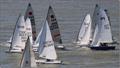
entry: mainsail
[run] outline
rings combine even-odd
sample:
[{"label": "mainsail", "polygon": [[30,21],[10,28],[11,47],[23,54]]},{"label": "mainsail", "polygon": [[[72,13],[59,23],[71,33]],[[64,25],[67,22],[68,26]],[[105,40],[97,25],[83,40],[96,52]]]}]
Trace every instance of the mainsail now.
[{"label": "mainsail", "polygon": [[35,42],[36,38],[36,33],[35,20],[33,10],[31,4],[29,2],[25,15],[25,20],[28,18],[30,18],[31,23],[32,27],[32,33],[33,39]]},{"label": "mainsail", "polygon": [[31,43],[29,37],[28,37],[25,48],[23,54],[22,59],[20,65],[21,68],[37,68],[36,61],[35,63],[35,58],[34,54],[32,50]]},{"label": "mainsail", "polygon": [[111,28],[110,23],[105,11],[102,9],[100,10],[101,14],[100,12],[101,18],[100,19],[102,23],[101,30],[101,34],[100,41],[103,43],[112,43],[113,42],[112,37]]},{"label": "mainsail", "polygon": [[52,37],[54,41],[54,42],[61,43],[62,43],[61,35],[60,32],[57,20],[54,12],[51,6],[49,6],[47,17],[48,24],[49,24],[52,36]]},{"label": "mainsail", "polygon": [[77,41],[78,45],[88,45],[90,43],[91,31],[91,21],[90,14],[87,14],[83,22],[80,30],[79,33]]},{"label": "mainsail", "polygon": [[25,45],[25,35],[26,37],[25,32],[26,30],[25,25],[24,16],[22,16],[20,15],[16,23],[13,34],[12,38],[11,47],[10,45],[10,50],[15,48],[19,48],[24,49]]},{"label": "mainsail", "polygon": [[47,19],[43,26],[40,38],[39,47],[38,46],[39,57],[41,57],[47,59],[57,59],[57,55],[55,49],[54,44],[51,33],[48,23]]},{"label": "mainsail", "polygon": [[98,19],[97,24],[95,30],[94,36],[93,39],[92,46],[100,46],[100,43],[112,43],[113,42],[112,37],[111,29],[109,20],[107,16],[105,11],[101,8],[100,7],[98,14],[98,18],[97,21]]}]

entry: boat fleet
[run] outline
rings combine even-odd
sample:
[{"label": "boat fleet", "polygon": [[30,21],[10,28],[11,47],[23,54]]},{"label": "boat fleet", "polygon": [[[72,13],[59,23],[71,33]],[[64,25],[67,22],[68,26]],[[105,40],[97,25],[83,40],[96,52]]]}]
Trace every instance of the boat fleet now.
[{"label": "boat fleet", "polygon": [[[35,63],[53,64],[58,64],[62,63],[62,61],[58,59],[57,52],[56,54],[56,49],[65,50],[67,50],[67,48],[65,45],[61,45],[64,44],[62,43],[61,34],[60,32],[58,23],[54,12],[51,5],[50,7],[49,5],[48,11],[45,22],[43,23],[42,27],[39,32],[37,36],[36,31],[34,15],[31,4],[29,2],[27,9],[25,13],[25,15],[19,14],[19,16],[17,20],[14,28],[13,33],[9,40],[6,42],[10,44],[8,51],[7,49],[6,53],[22,53],[23,56],[22,57],[20,65],[21,68],[37,68],[37,64]],[[74,43],[74,45],[75,45],[82,48],[83,47],[89,48],[93,50],[115,50],[115,46],[111,45],[114,42],[111,30],[110,20],[107,14],[107,10],[106,10],[102,8],[97,4],[96,4],[93,16],[93,18],[92,19],[90,14],[88,14],[86,15],[80,28],[78,32],[77,38]],[[35,56],[37,53],[37,59]],[[58,44],[62,44],[60,45],[56,45]]]}]

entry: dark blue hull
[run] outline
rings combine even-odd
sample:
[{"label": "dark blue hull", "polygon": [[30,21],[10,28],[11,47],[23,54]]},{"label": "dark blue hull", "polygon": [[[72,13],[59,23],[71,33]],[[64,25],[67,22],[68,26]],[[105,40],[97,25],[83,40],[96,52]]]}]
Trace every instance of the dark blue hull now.
[{"label": "dark blue hull", "polygon": [[92,50],[115,50],[115,46],[105,46],[93,47],[94,46],[90,47]]}]

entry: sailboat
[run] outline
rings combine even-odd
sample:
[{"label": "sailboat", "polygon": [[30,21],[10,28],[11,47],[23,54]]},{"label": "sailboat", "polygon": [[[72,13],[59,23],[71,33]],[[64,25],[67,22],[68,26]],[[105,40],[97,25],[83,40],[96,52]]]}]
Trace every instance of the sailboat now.
[{"label": "sailboat", "polygon": [[33,42],[36,40],[36,35],[37,37],[36,33],[35,20],[33,10],[31,4],[29,2],[27,9],[25,13],[25,21],[28,17],[30,19],[32,27],[32,30]]},{"label": "sailboat", "polygon": [[25,47],[22,58],[20,65],[20,68],[37,68],[37,64],[36,63],[34,54],[32,50],[32,49],[31,45],[32,47],[31,42],[29,37],[28,37]]},{"label": "sailboat", "polygon": [[[47,18],[46,18],[48,22],[48,26],[49,25],[52,36],[53,40],[57,45],[55,47],[58,49],[64,49],[62,50],[66,49],[64,45],[62,45],[62,41],[60,32],[57,20],[54,12],[52,7],[50,5],[49,7],[47,15]],[[60,45],[59,46],[59,44],[60,44]]]},{"label": "sailboat", "polygon": [[[29,2],[27,9],[25,13],[25,17],[24,15],[25,21],[27,18],[31,18],[30,19],[32,26],[32,31],[33,41],[37,40],[36,39],[36,34],[35,21],[33,11],[31,4]],[[11,43],[12,41],[12,35],[8,41],[7,39],[7,43]]]},{"label": "sailboat", "polygon": [[77,45],[82,47],[83,46],[89,46],[91,39],[90,41],[91,35],[91,19],[90,14],[87,14],[83,22],[80,30],[78,35],[76,43],[77,43]]},{"label": "sailboat", "polygon": [[12,40],[10,47],[8,51],[5,52],[22,52],[23,48],[24,50],[25,44],[25,40],[26,32],[25,34],[26,30],[25,25],[24,16],[20,16],[22,15],[19,16],[17,21],[13,32],[12,38],[11,42]]},{"label": "sailboat", "polygon": [[91,44],[90,48],[96,50],[111,50],[115,49],[115,46],[111,46],[107,44],[114,42],[113,41],[112,36],[110,23],[106,13],[104,10],[105,9],[100,8],[98,11],[97,16],[98,16],[98,20],[96,24],[95,30],[92,43]]},{"label": "sailboat", "polygon": [[59,60],[57,60],[57,56],[56,51],[54,46],[54,42],[52,38],[51,32],[48,24],[48,23],[47,19],[42,28],[42,31],[40,37],[39,45],[38,50],[38,54],[41,59],[36,60],[37,63],[40,63],[38,62],[42,63],[46,63],[50,64],[53,63],[57,63],[57,64],[62,62]]}]

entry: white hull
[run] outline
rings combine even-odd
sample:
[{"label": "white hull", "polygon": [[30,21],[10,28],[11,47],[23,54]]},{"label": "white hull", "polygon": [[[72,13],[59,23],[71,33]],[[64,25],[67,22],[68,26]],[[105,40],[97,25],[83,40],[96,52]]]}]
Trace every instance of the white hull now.
[{"label": "white hull", "polygon": [[55,47],[55,48],[62,49],[66,48],[62,45],[58,45],[56,46]]},{"label": "white hull", "polygon": [[39,48],[33,48],[33,51],[36,52],[37,52],[37,49]]},{"label": "white hull", "polygon": [[19,50],[15,49],[10,51],[8,50],[7,49],[6,53],[22,53],[22,50]]},{"label": "white hull", "polygon": [[36,60],[36,63],[40,63],[47,64],[61,64],[63,62],[59,60],[47,61],[44,59],[39,59],[41,60]]}]

